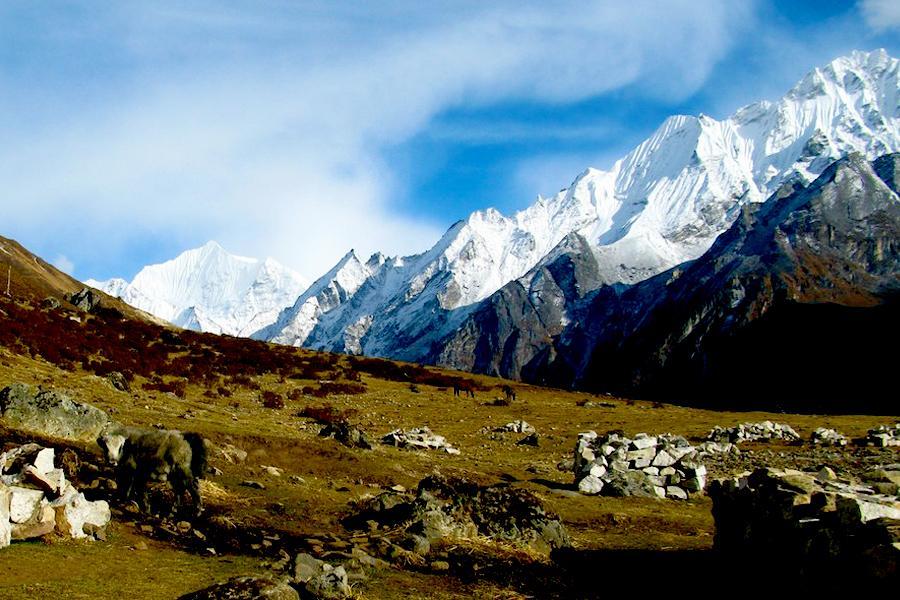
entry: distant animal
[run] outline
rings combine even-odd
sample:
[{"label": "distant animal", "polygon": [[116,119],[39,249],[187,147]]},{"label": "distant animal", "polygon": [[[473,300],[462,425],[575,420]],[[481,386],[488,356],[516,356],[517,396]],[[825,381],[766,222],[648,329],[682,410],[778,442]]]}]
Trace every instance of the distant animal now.
[{"label": "distant animal", "polygon": [[516,392],[512,387],[508,385],[504,385],[502,389],[505,395],[506,401],[516,401]]},{"label": "distant animal", "polygon": [[184,492],[189,494],[194,512],[198,515],[202,508],[198,481],[205,473],[207,460],[204,439],[198,434],[167,430],[149,430],[122,427],[105,432],[97,440],[109,463],[117,468],[117,486],[124,500],[134,500],[142,512],[148,512],[148,486],[150,482],[168,482],[175,496],[175,510],[180,509]]}]

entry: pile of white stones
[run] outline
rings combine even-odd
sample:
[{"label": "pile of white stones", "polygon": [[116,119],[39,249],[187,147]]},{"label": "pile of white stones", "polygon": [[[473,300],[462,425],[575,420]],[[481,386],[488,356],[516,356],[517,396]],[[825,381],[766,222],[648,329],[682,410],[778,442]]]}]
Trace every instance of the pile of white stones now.
[{"label": "pile of white stones", "polygon": [[790,425],[768,421],[756,423],[743,423],[731,428],[726,428],[719,426],[714,427],[707,435],[707,440],[718,442],[728,442],[736,444],[746,441],[771,440],[776,439],[791,441],[800,441],[800,436]]},{"label": "pile of white stones", "polygon": [[[734,478],[713,481],[707,491],[713,502],[713,514],[716,526],[715,547],[725,554],[741,555],[771,561],[775,564],[787,562],[801,570],[824,569],[833,576],[843,568],[863,568],[862,575],[895,576],[900,566],[900,499],[896,495],[879,493],[878,488],[840,478],[826,466],[817,473],[808,473],[790,469],[761,468]],[[869,475],[900,482],[900,471],[887,470],[900,465],[891,465]]]},{"label": "pile of white stones", "polygon": [[428,427],[421,427],[408,430],[397,429],[385,435],[381,440],[383,444],[391,445],[402,448],[412,449],[435,450],[442,450],[449,454],[456,455],[460,453],[458,449],[449,444],[444,437],[433,433]]},{"label": "pile of white stones", "polygon": [[55,468],[55,452],[53,448],[44,448],[36,444],[28,444],[0,453],[0,548],[8,546],[12,540],[21,540],[39,537],[56,531],[71,538],[92,538],[103,535],[102,531],[110,520],[110,509],[106,501],[90,501],[67,480],[62,469]]},{"label": "pile of white stones", "polygon": [[900,422],[893,425],[882,425],[868,431],[865,440],[866,445],[871,445],[879,447],[900,446]]},{"label": "pile of white stones", "polygon": [[850,440],[843,434],[832,428],[819,427],[811,433],[810,441],[813,445],[828,446],[847,446]]},{"label": "pile of white stones", "polygon": [[641,432],[631,439],[613,431],[600,437],[594,430],[579,434],[574,453],[575,484],[580,492],[590,495],[637,496],[684,499],[703,490],[706,480],[706,467],[697,461],[698,452],[684,437],[668,434],[653,436]]},{"label": "pile of white stones", "polygon": [[493,431],[497,432],[522,433],[535,433],[535,428],[524,420],[517,420],[508,423],[500,427],[495,428]]}]

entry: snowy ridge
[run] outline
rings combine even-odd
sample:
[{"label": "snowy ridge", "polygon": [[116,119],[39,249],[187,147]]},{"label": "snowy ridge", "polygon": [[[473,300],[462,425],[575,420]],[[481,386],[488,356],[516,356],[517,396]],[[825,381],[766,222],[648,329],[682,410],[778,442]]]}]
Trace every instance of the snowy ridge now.
[{"label": "snowy ridge", "polygon": [[855,150],[870,159],[900,149],[898,61],[882,51],[852,53],[808,74],[779,101],[750,104],[723,121],[706,116],[673,116],[664,121],[652,135],[606,171],[587,169],[565,190],[508,217],[493,209],[478,211],[452,226],[430,250],[414,256],[386,258],[378,253],[364,263],[351,251],[301,295],[287,275],[280,283],[275,269],[260,279],[257,266],[239,266],[252,259],[201,259],[185,252],[177,268],[148,267],[130,284],[114,280],[104,283],[129,303],[186,326],[234,333],[287,344],[413,360],[423,359],[481,303],[510,281],[521,279],[527,284],[544,262],[572,250],[565,240],[572,233],[585,239],[599,266],[599,283],[636,283],[684,261],[699,258],[734,220],[743,204],[763,201],[789,179],[812,180],[835,160]]},{"label": "snowy ridge", "polygon": [[217,242],[210,242],[200,248],[187,251],[171,261],[143,268],[131,282],[116,278],[103,282],[87,280],[86,284],[121,298],[128,303],[181,327],[213,333],[245,336],[273,322],[284,307],[289,306],[307,286],[303,277],[271,259],[260,260],[228,254]]},{"label": "snowy ridge", "polygon": [[702,254],[734,220],[743,203],[763,201],[790,177],[811,181],[832,161],[855,150],[870,158],[900,149],[900,115],[898,109],[898,61],[880,50],[871,53],[855,52],[809,74],[779,101],[753,103],[722,122],[705,115],[669,117],[651,136],[607,171],[586,169],[569,188],[508,218],[490,208],[454,225],[431,250],[421,255],[385,260],[353,294],[327,311],[317,311],[311,320],[299,314],[280,317],[305,334],[293,338],[268,329],[260,338],[324,349],[357,352],[417,361],[430,347],[457,326],[473,306],[510,281],[529,276],[570,232],[586,238],[601,269],[601,283],[634,283]]}]

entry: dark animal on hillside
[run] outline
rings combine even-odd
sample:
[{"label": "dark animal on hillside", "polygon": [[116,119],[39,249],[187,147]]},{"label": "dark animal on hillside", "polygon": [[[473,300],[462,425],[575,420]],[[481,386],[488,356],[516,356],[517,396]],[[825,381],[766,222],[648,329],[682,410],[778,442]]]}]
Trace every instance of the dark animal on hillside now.
[{"label": "dark animal on hillside", "polygon": [[508,385],[504,385],[502,389],[505,395],[506,400],[511,402],[516,400],[516,392],[512,387]]},{"label": "dark animal on hillside", "polygon": [[141,511],[148,512],[148,486],[150,482],[168,482],[175,496],[175,510],[179,509],[185,492],[190,495],[193,510],[198,515],[202,507],[198,479],[203,476],[206,468],[206,450],[204,440],[197,434],[174,431],[119,428],[102,434],[97,440],[110,464],[117,467],[117,484],[123,499],[135,501]]}]

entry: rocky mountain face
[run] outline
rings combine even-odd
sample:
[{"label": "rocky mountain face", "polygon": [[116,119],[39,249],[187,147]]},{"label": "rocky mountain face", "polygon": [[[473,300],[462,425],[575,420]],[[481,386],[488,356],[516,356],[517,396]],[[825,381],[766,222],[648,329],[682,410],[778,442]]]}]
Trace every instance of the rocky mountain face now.
[{"label": "rocky mountain face", "polygon": [[477,212],[452,227],[430,251],[413,257],[378,259],[365,280],[327,309],[312,311],[296,304],[280,316],[276,325],[258,334],[258,338],[322,349],[368,354],[517,377],[523,366],[572,320],[573,301],[605,284],[632,284],[702,255],[739,215],[743,206],[763,201],[787,181],[809,183],[831,163],[850,152],[860,152],[870,159],[900,148],[900,113],[898,109],[898,61],[881,52],[851,54],[809,74],[779,101],[754,103],[721,122],[706,116],[669,118],[652,136],[607,171],[588,169],[567,189],[508,218],[493,210]]},{"label": "rocky mountain face", "polygon": [[284,307],[289,306],[307,286],[303,277],[271,259],[260,260],[232,255],[215,242],[210,242],[200,248],[187,251],[172,260],[143,268],[130,283],[122,279],[113,279],[103,282],[88,280],[87,284],[122,299],[129,304],[183,328],[212,333],[246,336],[272,323]]},{"label": "rocky mountain face", "polygon": [[[617,296],[630,287],[702,256],[737,219],[778,191],[785,194],[811,183],[834,161],[854,152],[869,160],[900,149],[900,83],[898,61],[882,51],[852,53],[808,74],[779,101],[750,104],[723,121],[706,116],[673,116],[607,172],[588,168],[567,188],[509,217],[489,208],[453,225],[431,249],[416,256],[359,258],[352,251],[304,292],[279,289],[273,276],[265,294],[249,296],[228,277],[209,277],[201,272],[211,267],[198,261],[192,267],[198,274],[160,277],[150,286],[107,281],[104,288],[153,313],[185,326],[317,349],[380,356],[506,376],[587,382],[578,368],[568,377],[554,374],[566,361],[557,361],[557,353],[575,345],[556,341],[590,325],[591,304],[596,296]],[[210,281],[203,294],[180,293],[195,287],[168,280]]]},{"label": "rocky mountain face", "polygon": [[520,369],[524,379],[560,385],[697,401],[703,399],[718,406],[753,398],[756,405],[786,409],[821,408],[854,402],[854,410],[895,412],[879,387],[890,367],[892,342],[900,330],[900,198],[897,194],[900,154],[890,154],[869,163],[862,155],[853,154],[834,163],[810,186],[787,185],[764,204],[745,205],[740,216],[703,257],[632,286],[606,286],[583,298],[576,318],[551,341],[543,344]]},{"label": "rocky mountain face", "polygon": [[[455,331],[451,331],[428,352],[427,361],[445,366],[517,378],[527,375],[522,368],[549,349],[548,341],[573,321],[584,317],[578,304],[583,296],[603,285],[633,284],[703,254],[741,213],[743,207],[758,203],[784,185],[806,185],[836,159],[856,151],[870,159],[900,148],[900,123],[898,61],[881,52],[851,54],[809,74],[777,103],[761,102],[741,109],[731,118],[719,122],[707,117],[670,117],[653,136],[616,164],[611,173],[587,172],[568,192],[576,198],[587,180],[613,179],[613,186],[596,195],[610,216],[576,232],[586,244],[573,246],[569,237],[530,270],[473,308]],[[560,271],[561,264],[578,265],[567,273]]]}]

